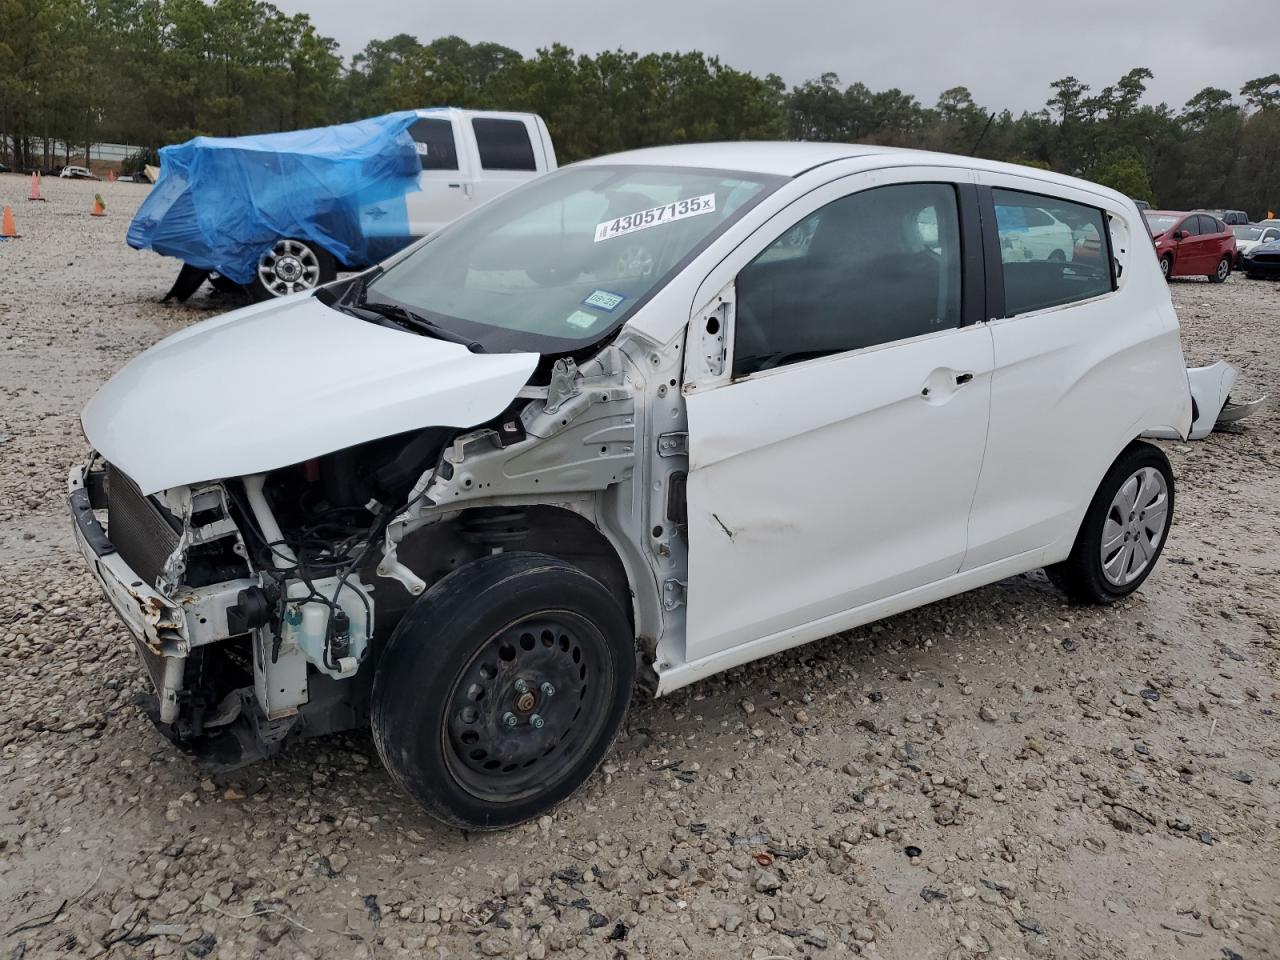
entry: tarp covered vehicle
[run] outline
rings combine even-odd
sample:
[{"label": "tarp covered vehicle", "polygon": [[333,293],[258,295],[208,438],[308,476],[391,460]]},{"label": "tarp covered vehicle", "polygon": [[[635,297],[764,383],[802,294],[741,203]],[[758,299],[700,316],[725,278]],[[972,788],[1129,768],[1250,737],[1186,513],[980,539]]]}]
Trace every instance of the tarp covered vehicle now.
[{"label": "tarp covered vehicle", "polygon": [[187,267],[169,294],[185,300],[211,271],[237,284],[251,285],[258,281],[258,264],[284,237],[294,241],[294,248],[281,247],[275,273],[302,290],[334,277],[335,262],[355,267],[367,265],[394,251],[371,249],[371,240],[361,228],[361,211],[376,206],[386,224],[407,243],[410,239],[404,196],[419,189],[420,164],[417,147],[409,129],[419,117],[417,111],[404,111],[352,123],[290,132],[231,138],[197,137],[185,143],[160,149],[161,176],[132,221],[126,238],[130,246],[179,258]]},{"label": "tarp covered vehicle", "polygon": [[354,123],[279,134],[232,138],[200,138],[161,150],[162,171],[155,189],[139,211],[127,236],[132,246],[179,258],[185,265],[168,296],[186,299],[207,277],[221,289],[246,287],[257,299],[284,296],[331,282],[339,269],[361,269],[382,260],[500,194],[556,168],[555,152],[546,124],[536,114],[439,108],[405,111]]}]

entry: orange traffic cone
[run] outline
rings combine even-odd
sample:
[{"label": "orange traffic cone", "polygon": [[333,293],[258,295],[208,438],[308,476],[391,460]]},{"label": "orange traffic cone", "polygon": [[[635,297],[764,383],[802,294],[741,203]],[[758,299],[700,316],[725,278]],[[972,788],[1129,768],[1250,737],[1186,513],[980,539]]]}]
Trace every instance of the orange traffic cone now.
[{"label": "orange traffic cone", "polygon": [[104,203],[100,194],[95,194],[93,205],[91,209],[91,216],[98,217],[102,217],[106,215],[106,211]]},{"label": "orange traffic cone", "polygon": [[3,209],[2,222],[0,222],[0,238],[7,239],[15,239],[20,237],[16,230],[13,212],[11,206],[6,205]]},{"label": "orange traffic cone", "polygon": [[44,201],[45,199],[41,194],[38,173],[33,171],[32,175],[29,201]]}]

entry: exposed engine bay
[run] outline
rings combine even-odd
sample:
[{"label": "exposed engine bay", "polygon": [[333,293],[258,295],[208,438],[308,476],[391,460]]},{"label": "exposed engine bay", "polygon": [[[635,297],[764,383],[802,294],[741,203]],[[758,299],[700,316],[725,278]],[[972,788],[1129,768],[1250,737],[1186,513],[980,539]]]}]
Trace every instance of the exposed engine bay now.
[{"label": "exposed engine bay", "polygon": [[[366,669],[411,604],[428,586],[477,557],[512,549],[537,551],[570,560],[609,588],[626,610],[637,610],[633,585],[623,562],[636,514],[631,481],[638,462],[632,364],[617,346],[604,350],[580,370],[570,357],[548,364],[499,416],[475,428],[430,427],[378,439],[261,474],[165,490],[146,497],[125,473],[99,459],[71,483],[80,531],[100,554],[96,573],[119,609],[123,602],[109,575],[115,562],[138,578],[127,588],[129,605],[142,611],[139,647],[159,695],[147,708],[165,735],[212,765],[231,768],[271,753],[289,736],[329,733],[366,724],[373,669]],[[675,479],[664,477],[650,507],[674,521],[651,532],[648,558],[630,552],[629,560],[676,569],[685,556],[679,497],[685,465],[683,434],[668,434],[661,466]],[[678,393],[663,382],[674,408],[665,421],[680,426]],[[662,609],[655,579],[642,587],[651,608]],[[663,625],[649,622],[641,635],[657,637]],[[668,574],[668,592],[678,591],[681,578]],[[643,647],[652,665],[656,641]]]}]

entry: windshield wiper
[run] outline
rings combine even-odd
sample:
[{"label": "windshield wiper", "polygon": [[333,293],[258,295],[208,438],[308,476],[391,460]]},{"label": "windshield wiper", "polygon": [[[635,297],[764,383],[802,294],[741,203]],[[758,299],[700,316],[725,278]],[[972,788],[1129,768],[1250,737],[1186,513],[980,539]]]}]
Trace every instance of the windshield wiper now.
[{"label": "windshield wiper", "polygon": [[472,352],[483,352],[483,345],[478,341],[456,332],[414,312],[401,304],[379,301],[369,301],[363,291],[357,302],[346,305],[345,309],[365,312],[389,319],[406,329],[426,334],[435,338],[462,345]]}]

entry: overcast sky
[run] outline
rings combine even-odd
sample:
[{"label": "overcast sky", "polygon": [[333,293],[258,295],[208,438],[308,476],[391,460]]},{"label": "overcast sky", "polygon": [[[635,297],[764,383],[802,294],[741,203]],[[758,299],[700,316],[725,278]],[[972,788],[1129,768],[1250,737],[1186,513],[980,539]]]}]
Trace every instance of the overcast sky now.
[{"label": "overcast sky", "polygon": [[902,88],[930,106],[944,88],[968,85],[978,103],[989,108],[1039,109],[1049,95],[1048,83],[1071,73],[1098,91],[1134,66],[1148,66],[1154,73],[1147,99],[1179,106],[1205,86],[1220,86],[1235,94],[1245,81],[1280,70],[1280,0],[1215,3],[1204,0],[867,0],[543,0],[459,0],[410,4],[397,0],[275,0],[285,11],[309,13],[320,32],[338,39],[347,58],[371,40],[406,31],[424,41],[453,33],[471,42],[496,41],[528,55],[558,40],[582,54],[620,48],[642,52],[701,50],[734,67],[762,74],[775,71],[791,85],[833,70],[845,84],[861,80],[873,89]]}]

